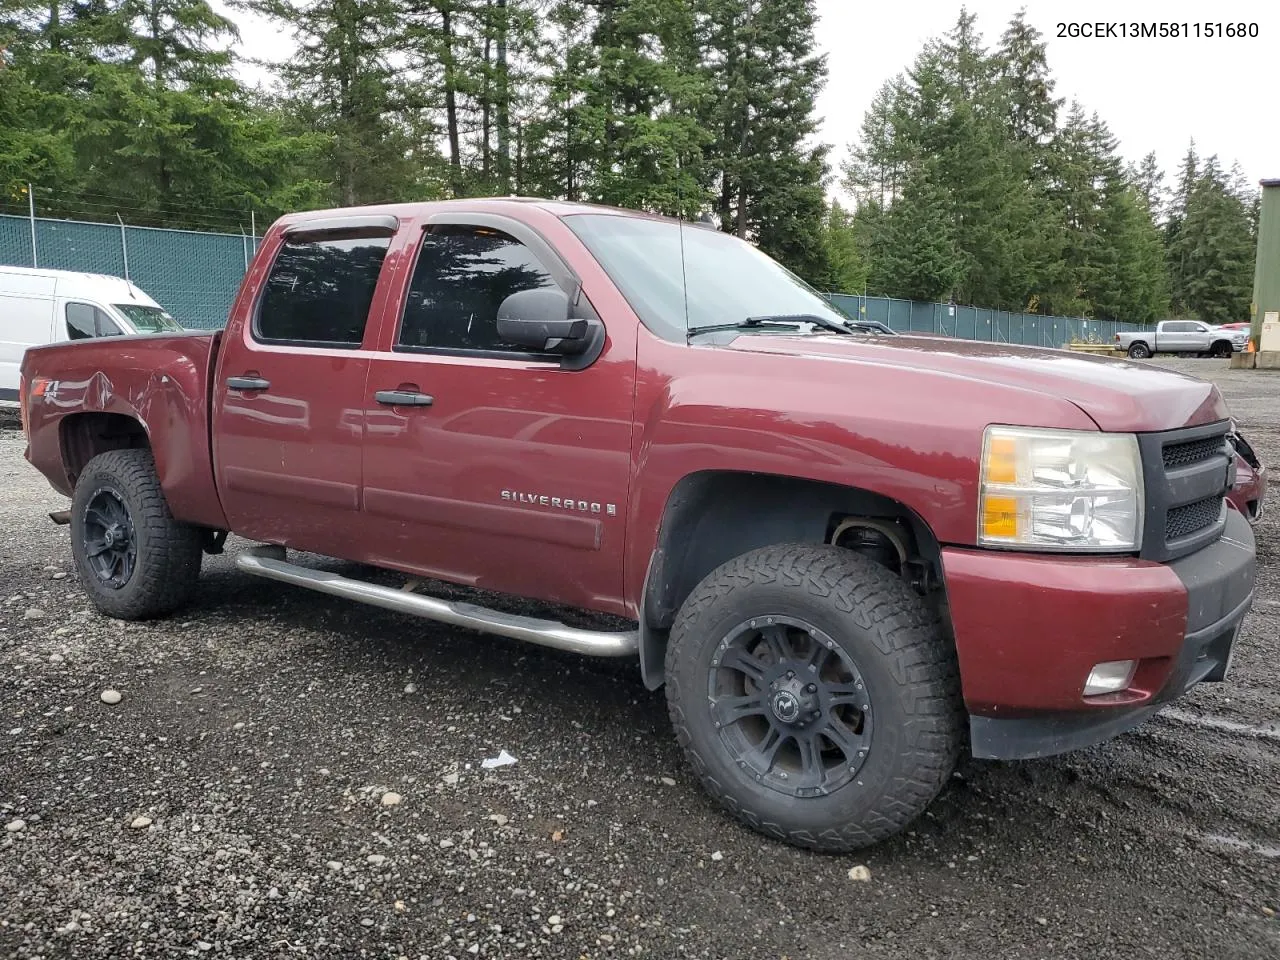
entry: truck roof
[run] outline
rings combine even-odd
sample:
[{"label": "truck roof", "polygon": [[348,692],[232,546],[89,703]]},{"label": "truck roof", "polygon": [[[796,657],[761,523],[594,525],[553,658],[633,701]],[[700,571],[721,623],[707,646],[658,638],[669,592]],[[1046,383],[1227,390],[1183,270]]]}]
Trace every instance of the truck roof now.
[{"label": "truck roof", "polygon": [[277,223],[282,226],[295,227],[311,220],[356,215],[387,215],[403,218],[413,217],[449,211],[468,212],[500,212],[503,207],[514,205],[535,206],[557,217],[585,214],[601,214],[662,221],[673,223],[683,222],[686,227],[708,227],[708,224],[627,208],[598,204],[533,197],[507,196],[363,205],[320,209],[285,214]]}]

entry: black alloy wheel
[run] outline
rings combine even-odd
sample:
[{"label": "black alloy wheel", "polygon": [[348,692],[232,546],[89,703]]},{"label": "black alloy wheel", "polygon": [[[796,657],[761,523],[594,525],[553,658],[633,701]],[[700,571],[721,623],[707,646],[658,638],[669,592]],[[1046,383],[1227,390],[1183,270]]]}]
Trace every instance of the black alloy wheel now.
[{"label": "black alloy wheel", "polygon": [[830,636],[806,621],[792,617],[772,616],[751,619],[736,626],[719,644],[709,673],[708,700],[725,751],[736,764],[761,784],[786,795],[798,798],[822,796],[851,782],[863,765],[871,746],[872,716],[864,681],[854,661]]}]

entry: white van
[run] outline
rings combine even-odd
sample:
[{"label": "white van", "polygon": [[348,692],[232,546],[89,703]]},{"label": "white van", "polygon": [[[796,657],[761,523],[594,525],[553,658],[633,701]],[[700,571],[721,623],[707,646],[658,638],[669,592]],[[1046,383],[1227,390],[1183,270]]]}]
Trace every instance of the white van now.
[{"label": "white van", "polygon": [[67,340],[138,334],[180,332],[184,330],[163,308],[135,285],[117,276],[0,265],[0,407],[14,407],[18,404],[19,369],[27,347]]}]

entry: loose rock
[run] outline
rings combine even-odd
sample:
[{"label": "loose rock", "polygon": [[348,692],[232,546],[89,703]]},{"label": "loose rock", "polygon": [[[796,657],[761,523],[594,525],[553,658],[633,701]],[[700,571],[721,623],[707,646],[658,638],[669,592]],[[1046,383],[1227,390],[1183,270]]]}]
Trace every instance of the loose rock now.
[{"label": "loose rock", "polygon": [[151,818],[144,816],[137,816],[130,824],[131,829],[145,829],[152,825],[153,822]]},{"label": "loose rock", "polygon": [[867,882],[871,880],[871,873],[868,867],[864,865],[856,865],[848,870],[848,876],[851,881],[860,882]]},{"label": "loose rock", "polygon": [[399,805],[402,801],[401,795],[395,792],[388,791],[382,795],[381,801],[382,805],[387,807]]},{"label": "loose rock", "polygon": [[45,617],[45,613],[41,608],[28,608],[24,613],[24,619],[31,620],[43,619]]},{"label": "loose rock", "polygon": [[100,696],[101,701],[108,705],[115,705],[120,703],[122,699],[122,693],[113,689],[107,689],[102,692]]},{"label": "loose rock", "polygon": [[26,826],[25,821],[19,818],[13,820],[6,825],[6,830],[11,833],[16,833],[22,831]]}]

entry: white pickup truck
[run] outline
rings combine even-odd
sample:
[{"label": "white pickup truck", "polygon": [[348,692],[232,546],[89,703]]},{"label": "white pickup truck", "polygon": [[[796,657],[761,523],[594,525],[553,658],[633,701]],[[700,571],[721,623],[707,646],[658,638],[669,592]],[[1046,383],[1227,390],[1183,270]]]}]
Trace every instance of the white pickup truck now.
[{"label": "white pickup truck", "polygon": [[1200,321],[1184,320],[1161,321],[1149,330],[1115,334],[1117,346],[1125,350],[1130,358],[1139,359],[1147,358],[1156,353],[1188,353],[1218,357],[1227,357],[1244,349],[1249,337],[1248,330],[1227,330]]}]

